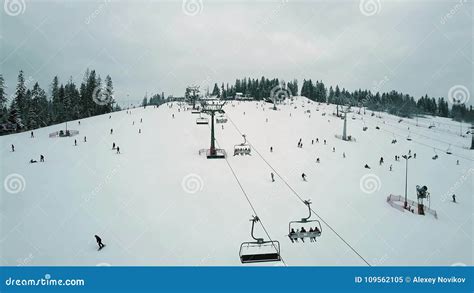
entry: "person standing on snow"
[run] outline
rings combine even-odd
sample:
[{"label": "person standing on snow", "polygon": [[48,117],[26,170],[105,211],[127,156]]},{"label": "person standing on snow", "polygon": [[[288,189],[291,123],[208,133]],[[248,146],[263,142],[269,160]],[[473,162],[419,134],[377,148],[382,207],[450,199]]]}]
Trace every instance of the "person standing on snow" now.
[{"label": "person standing on snow", "polygon": [[274,177],[274,175],[271,171],[271,176],[272,182],[275,182]]},{"label": "person standing on snow", "polygon": [[12,152],[15,152],[15,147],[12,143],[11,145],[11,148]]},{"label": "person standing on snow", "polygon": [[99,247],[99,250],[103,248],[105,246],[102,242],[102,240],[98,235],[94,235],[94,236]]}]

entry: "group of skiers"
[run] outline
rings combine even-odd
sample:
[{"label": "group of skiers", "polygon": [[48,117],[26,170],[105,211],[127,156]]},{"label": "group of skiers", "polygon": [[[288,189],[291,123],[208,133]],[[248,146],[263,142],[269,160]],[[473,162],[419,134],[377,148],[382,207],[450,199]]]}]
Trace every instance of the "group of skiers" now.
[{"label": "group of skiers", "polygon": [[120,147],[118,146],[116,146],[115,141],[114,143],[113,141],[112,150],[116,150],[116,154],[120,154]]}]

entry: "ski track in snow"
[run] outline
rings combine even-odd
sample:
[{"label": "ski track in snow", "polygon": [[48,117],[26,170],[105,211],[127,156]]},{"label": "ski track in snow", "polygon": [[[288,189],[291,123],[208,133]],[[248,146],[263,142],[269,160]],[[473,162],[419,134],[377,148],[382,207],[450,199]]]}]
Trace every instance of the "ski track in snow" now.
[{"label": "ski track in snow", "polygon": [[[233,170],[270,237],[281,243],[281,253],[286,265],[367,265],[330,229],[322,223],[323,234],[315,243],[291,243],[287,236],[289,222],[307,216],[307,208],[282,179],[303,199],[311,199],[313,210],[320,216],[371,265],[451,265],[457,263],[472,265],[473,154],[469,149],[471,136],[461,138],[459,124],[444,118],[420,118],[417,127],[415,119],[403,119],[383,113],[381,117],[348,113],[348,134],[356,138],[356,143],[338,140],[334,134],[342,134],[343,120],[332,115],[336,105],[319,104],[297,96],[293,102],[278,106],[278,111],[271,110],[272,105],[259,102],[229,102],[224,108],[231,121],[216,125],[216,140],[219,147],[227,150],[228,160],[210,160],[198,155],[198,150],[209,147],[210,126],[194,124],[197,116],[188,111],[178,111],[178,103],[136,109],[98,116],[68,123],[68,129],[80,130],[80,135],[68,138],[49,138],[47,134],[62,129],[64,124],[34,130],[35,139],[27,132],[0,137],[2,188],[0,206],[0,265],[241,265],[238,254],[241,242],[250,241],[251,216],[255,214],[228,166]],[[431,208],[437,211],[439,219],[398,211],[386,203],[388,194],[404,195],[405,161],[394,162],[394,156],[406,154],[409,149],[418,157],[409,161],[408,198],[416,201],[415,185],[427,185],[431,194]],[[244,141],[239,131],[245,134],[253,148],[251,156],[232,156],[234,145]],[[100,235],[107,247],[98,253],[93,234]],[[255,236],[268,239],[261,225],[256,224]],[[45,155],[46,163],[28,164],[31,158],[38,160],[41,153]],[[120,148],[121,154],[117,154],[111,148],[114,141]],[[275,182],[271,183],[270,166],[276,171]],[[456,193],[458,203],[451,203],[451,193]],[[444,154],[451,143],[452,155]],[[307,183],[300,178],[303,172],[307,175]],[[284,265],[280,263],[264,263],[258,265]],[[301,137],[303,148],[296,147]],[[10,144],[15,144],[15,152],[10,151]],[[431,160],[436,151],[439,160]],[[379,167],[380,156],[386,162]],[[427,128],[433,121],[436,128]],[[310,144],[317,137],[320,143]],[[390,144],[394,137],[399,143]],[[408,134],[414,140],[406,141]]]}]

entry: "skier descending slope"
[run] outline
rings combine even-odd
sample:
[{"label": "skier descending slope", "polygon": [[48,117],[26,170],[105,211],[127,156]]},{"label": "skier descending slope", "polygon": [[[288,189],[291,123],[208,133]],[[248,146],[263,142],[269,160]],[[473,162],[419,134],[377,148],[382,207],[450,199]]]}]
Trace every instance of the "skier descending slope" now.
[{"label": "skier descending slope", "polygon": [[99,249],[99,251],[104,247],[106,246],[102,243],[102,239],[97,235],[94,235],[94,236],[99,247],[98,251]]}]

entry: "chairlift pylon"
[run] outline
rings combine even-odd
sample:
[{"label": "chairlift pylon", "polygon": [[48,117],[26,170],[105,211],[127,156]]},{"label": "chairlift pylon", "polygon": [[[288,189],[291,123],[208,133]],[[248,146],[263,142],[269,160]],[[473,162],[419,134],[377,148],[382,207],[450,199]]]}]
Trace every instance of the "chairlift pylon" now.
[{"label": "chairlift pylon", "polygon": [[[289,221],[289,231],[288,236],[293,244],[296,240],[297,243],[299,238],[304,242],[304,238],[310,238],[311,242],[312,240],[316,241],[316,237],[320,237],[322,233],[322,228],[319,220],[311,219],[312,213],[311,206],[311,200],[305,200],[304,203],[308,208],[309,213],[308,217],[302,219],[298,221]],[[295,225],[300,225],[301,229],[297,228],[295,229]],[[314,224],[314,229],[313,227]]]},{"label": "chairlift pylon", "polygon": [[239,256],[242,263],[268,262],[281,261],[280,250],[280,243],[275,240],[266,241],[262,238],[256,238],[254,235],[254,229],[255,223],[260,221],[259,217],[254,215],[250,221],[252,222],[251,231],[251,237],[256,241],[243,242],[240,247]]}]

